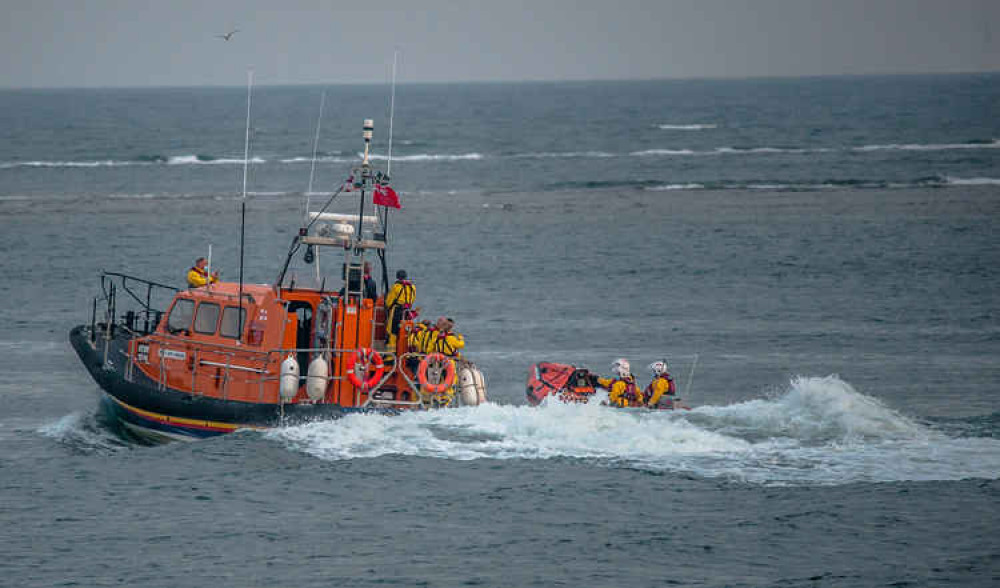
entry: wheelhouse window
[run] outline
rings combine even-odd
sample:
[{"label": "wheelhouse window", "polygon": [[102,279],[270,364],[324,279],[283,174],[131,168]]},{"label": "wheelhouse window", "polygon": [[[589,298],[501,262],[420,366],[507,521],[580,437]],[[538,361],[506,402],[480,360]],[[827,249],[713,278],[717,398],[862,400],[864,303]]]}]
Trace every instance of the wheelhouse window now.
[{"label": "wheelhouse window", "polygon": [[207,303],[203,302],[199,304],[195,318],[194,327],[195,332],[203,334],[214,334],[217,328],[220,311],[220,305],[213,303]]},{"label": "wheelhouse window", "polygon": [[246,309],[242,309],[234,306],[226,306],[223,311],[220,329],[220,335],[224,337],[232,338],[236,339],[240,337],[240,326],[246,326]]},{"label": "wheelhouse window", "polygon": [[187,299],[178,299],[172,308],[168,318],[167,329],[170,333],[174,333],[190,329],[194,311],[195,304],[193,300]]}]

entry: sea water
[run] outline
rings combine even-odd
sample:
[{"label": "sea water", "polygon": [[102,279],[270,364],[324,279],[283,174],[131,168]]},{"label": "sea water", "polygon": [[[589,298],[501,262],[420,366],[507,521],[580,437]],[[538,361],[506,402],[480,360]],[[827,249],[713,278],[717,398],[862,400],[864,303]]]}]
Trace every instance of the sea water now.
[{"label": "sea water", "polygon": [[[131,441],[100,411],[97,390],[66,341],[69,328],[88,321],[102,268],[179,285],[192,260],[213,248],[213,267],[237,279],[246,89],[212,88],[0,91],[0,327],[0,545],[0,585],[274,586],[467,585],[506,586],[993,586],[999,581],[1000,343],[997,220],[1000,214],[1000,76],[963,76],[399,86],[390,171],[404,209],[390,214],[389,270],[408,269],[424,316],[451,315],[488,380],[489,405],[384,418],[362,415],[192,443],[147,447]],[[273,282],[302,218],[306,198],[322,207],[359,162],[361,120],[376,119],[375,162],[388,166],[388,87],[332,86],[327,92],[312,190],[307,197],[321,87],[255,88],[247,201],[246,275],[249,282]],[[616,411],[592,404],[527,406],[524,395],[528,367],[541,360],[571,363],[606,373],[616,357],[627,357],[643,385],[648,363],[666,357],[690,412]],[[314,272],[297,257],[291,272],[305,282]],[[342,194],[330,208],[356,211]]]}]

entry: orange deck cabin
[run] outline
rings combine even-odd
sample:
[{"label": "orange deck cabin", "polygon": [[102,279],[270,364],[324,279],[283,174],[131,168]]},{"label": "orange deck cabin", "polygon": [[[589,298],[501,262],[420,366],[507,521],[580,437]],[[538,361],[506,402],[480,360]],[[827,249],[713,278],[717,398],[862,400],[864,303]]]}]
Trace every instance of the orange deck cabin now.
[{"label": "orange deck cabin", "polygon": [[[179,291],[153,334],[131,340],[129,369],[137,369],[162,386],[194,395],[239,402],[285,404],[334,404],[345,407],[365,406],[371,402],[401,406],[419,402],[414,377],[396,358],[408,356],[406,335],[397,337],[397,349],[384,349],[385,316],[382,296],[375,301],[313,289],[279,289],[262,285],[244,285],[242,310],[239,303],[238,283],[217,283],[210,286]],[[353,385],[348,378],[348,359],[358,348],[373,348],[385,360],[386,368],[379,384],[369,393]],[[307,368],[317,355],[329,359],[328,381],[322,398],[310,398],[306,393]],[[280,364],[290,355],[297,359],[301,374],[299,390],[291,400],[282,401],[279,391]],[[402,329],[411,329],[411,323],[403,323]]]}]

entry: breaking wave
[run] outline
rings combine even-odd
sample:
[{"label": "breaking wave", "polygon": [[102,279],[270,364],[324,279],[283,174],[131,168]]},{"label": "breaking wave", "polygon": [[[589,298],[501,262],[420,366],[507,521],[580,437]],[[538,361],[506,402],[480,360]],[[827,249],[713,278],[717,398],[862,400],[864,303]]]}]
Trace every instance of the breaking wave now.
[{"label": "breaking wave", "polygon": [[118,435],[114,434],[114,427],[103,425],[99,420],[99,416],[84,416],[78,413],[72,413],[37,429],[37,433],[54,440],[65,446],[75,453],[86,454],[106,454],[129,448],[129,444]]},{"label": "breaking wave", "polygon": [[544,404],[540,407],[489,404],[473,408],[406,414],[396,417],[356,415],[338,421],[314,423],[265,433],[293,449],[327,461],[372,458],[390,454],[460,460],[577,458],[608,466],[630,467],[656,472],[673,472],[759,484],[832,485],[851,483],[1000,477],[1000,441],[990,438],[952,438],[886,407],[875,398],[860,393],[836,376],[821,378],[795,378],[783,392],[772,397],[726,406],[702,406],[690,411],[668,413],[609,409],[594,402],[587,405]]}]

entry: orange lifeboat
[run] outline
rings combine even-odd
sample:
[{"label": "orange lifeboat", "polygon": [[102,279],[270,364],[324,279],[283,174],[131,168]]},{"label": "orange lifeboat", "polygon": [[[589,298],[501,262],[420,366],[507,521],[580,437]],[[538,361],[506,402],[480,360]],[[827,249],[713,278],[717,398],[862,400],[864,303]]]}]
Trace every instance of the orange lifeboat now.
[{"label": "orange lifeboat", "polygon": [[[309,222],[296,233],[275,285],[217,282],[201,287],[183,289],[111,271],[101,275],[101,296],[94,299],[90,323],[71,330],[69,338],[81,361],[103,390],[106,404],[129,430],[149,437],[189,439],[217,435],[243,428],[269,428],[308,419],[331,418],[354,412],[394,413],[427,408],[419,393],[418,374],[409,367],[423,355],[409,350],[406,335],[413,321],[401,321],[393,349],[386,346],[384,301],[371,277],[364,275],[369,254],[380,266],[384,293],[388,286],[386,262],[387,214],[372,203],[372,193],[388,179],[372,168],[367,156],[371,121],[366,121],[365,159],[344,184],[361,202],[359,213],[329,212],[326,208],[309,214]],[[304,247],[309,268],[298,274],[288,272]],[[297,279],[296,275],[314,276],[313,280]]]}]

